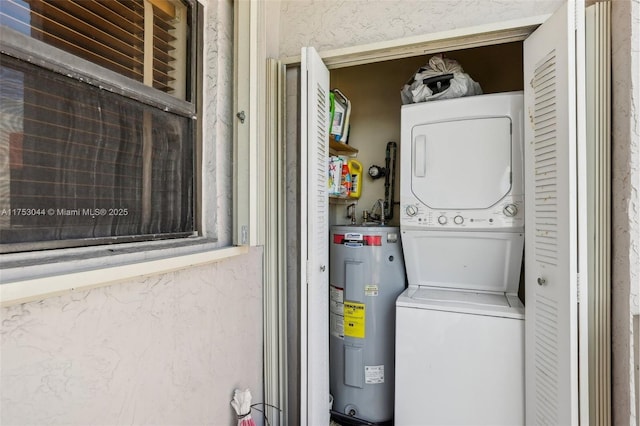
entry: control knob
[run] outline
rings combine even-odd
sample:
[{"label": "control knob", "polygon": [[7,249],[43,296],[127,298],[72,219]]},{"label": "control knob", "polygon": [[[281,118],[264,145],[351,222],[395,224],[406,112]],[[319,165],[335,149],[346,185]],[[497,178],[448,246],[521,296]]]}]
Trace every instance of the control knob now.
[{"label": "control knob", "polygon": [[458,215],[454,217],[454,223],[459,225],[463,223],[464,222],[464,218],[462,216]]},{"label": "control knob", "polygon": [[416,206],[414,205],[407,205],[406,209],[405,209],[407,216],[411,217],[415,216],[418,212],[418,210]]},{"label": "control knob", "polygon": [[447,222],[447,217],[443,215],[440,215],[437,220],[440,225],[445,225]]},{"label": "control knob", "polygon": [[516,216],[518,212],[518,207],[514,204],[508,204],[504,206],[503,210],[503,214],[508,217],[512,217]]}]

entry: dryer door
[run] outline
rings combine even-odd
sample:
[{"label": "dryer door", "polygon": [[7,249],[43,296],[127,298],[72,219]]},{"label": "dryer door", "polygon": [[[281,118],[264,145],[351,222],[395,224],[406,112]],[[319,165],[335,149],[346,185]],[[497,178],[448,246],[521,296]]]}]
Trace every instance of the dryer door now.
[{"label": "dryer door", "polygon": [[511,119],[507,117],[488,117],[431,123],[414,127],[412,131],[412,160],[411,191],[423,203],[433,209],[445,210],[484,209],[492,206],[501,200],[511,190]]}]

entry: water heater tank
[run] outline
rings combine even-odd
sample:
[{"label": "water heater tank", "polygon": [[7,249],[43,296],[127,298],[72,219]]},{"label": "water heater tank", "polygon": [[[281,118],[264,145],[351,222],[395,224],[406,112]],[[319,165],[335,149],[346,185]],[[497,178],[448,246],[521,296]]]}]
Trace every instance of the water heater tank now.
[{"label": "water heater tank", "polygon": [[330,387],[333,398],[333,416],[348,416],[357,424],[357,420],[377,424],[391,424],[393,417],[394,395],[394,358],[395,300],[405,287],[405,272],[400,239],[399,228],[384,226],[335,226],[331,228],[330,273]]}]

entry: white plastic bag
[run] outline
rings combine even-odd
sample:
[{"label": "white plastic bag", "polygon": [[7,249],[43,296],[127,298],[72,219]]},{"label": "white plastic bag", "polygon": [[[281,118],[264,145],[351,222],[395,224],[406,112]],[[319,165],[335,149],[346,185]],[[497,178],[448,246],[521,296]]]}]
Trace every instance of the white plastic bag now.
[{"label": "white plastic bag", "polygon": [[[408,104],[435,100],[440,99],[448,99],[482,94],[481,86],[466,74],[458,62],[452,59],[446,58],[437,55],[431,57],[427,65],[419,69],[401,91],[402,104]],[[425,80],[440,76],[443,77],[434,85],[425,84]]]},{"label": "white plastic bag", "polygon": [[234,392],[234,396],[231,402],[231,404],[235,411],[237,415],[238,421],[237,426],[256,426],[255,422],[251,416],[251,394],[249,389],[244,390],[240,390],[236,389]]}]

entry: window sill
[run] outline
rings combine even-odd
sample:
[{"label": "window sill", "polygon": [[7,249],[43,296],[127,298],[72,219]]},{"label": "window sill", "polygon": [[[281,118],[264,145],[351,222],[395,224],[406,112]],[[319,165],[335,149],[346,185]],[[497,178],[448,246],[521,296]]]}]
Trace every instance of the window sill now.
[{"label": "window sill", "polygon": [[216,262],[231,257],[248,253],[248,246],[219,247],[213,240],[199,237],[182,240],[161,241],[58,250],[4,255],[0,264],[0,306],[3,307],[47,298],[76,291],[99,287],[138,278],[167,273],[186,268]]}]

